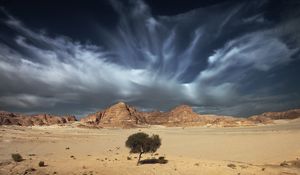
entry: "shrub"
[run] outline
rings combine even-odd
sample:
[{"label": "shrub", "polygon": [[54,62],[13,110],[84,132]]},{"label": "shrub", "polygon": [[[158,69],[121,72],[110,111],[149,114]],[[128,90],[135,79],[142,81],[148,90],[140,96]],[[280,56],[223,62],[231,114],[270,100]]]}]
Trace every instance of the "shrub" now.
[{"label": "shrub", "polygon": [[236,165],[231,163],[227,165],[229,167],[233,169],[237,168],[236,167]]},{"label": "shrub", "polygon": [[34,168],[29,168],[25,170],[24,174],[31,174],[35,171],[37,170]]},{"label": "shrub", "polygon": [[148,134],[141,132],[137,133],[136,133],[129,136],[125,144],[126,146],[126,147],[130,148],[130,153],[139,153],[139,157],[137,162],[137,166],[140,162],[140,160],[143,153],[154,153],[159,148],[161,144],[161,140],[158,135],[152,135],[151,138]]},{"label": "shrub", "polygon": [[284,162],[280,163],[280,166],[288,166],[288,164],[285,160]]},{"label": "shrub", "polygon": [[18,153],[14,154],[11,154],[12,159],[16,162],[20,162],[24,160],[20,154]]},{"label": "shrub", "polygon": [[44,161],[40,161],[38,165],[40,166],[38,167],[44,167],[45,165]]}]

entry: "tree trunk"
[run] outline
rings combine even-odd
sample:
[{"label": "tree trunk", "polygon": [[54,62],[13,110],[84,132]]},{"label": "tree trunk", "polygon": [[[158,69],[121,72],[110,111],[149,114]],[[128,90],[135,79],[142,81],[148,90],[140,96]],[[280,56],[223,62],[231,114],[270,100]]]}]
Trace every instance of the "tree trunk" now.
[{"label": "tree trunk", "polygon": [[138,160],[137,165],[138,166],[140,162],[141,156],[143,153],[144,152],[140,152]]}]

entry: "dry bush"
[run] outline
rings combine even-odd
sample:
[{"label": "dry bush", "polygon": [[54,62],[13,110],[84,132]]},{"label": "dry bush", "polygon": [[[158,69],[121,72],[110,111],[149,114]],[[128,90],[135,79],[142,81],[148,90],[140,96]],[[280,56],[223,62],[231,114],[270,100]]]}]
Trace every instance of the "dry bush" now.
[{"label": "dry bush", "polygon": [[16,162],[20,162],[24,160],[20,154],[18,153],[14,153],[16,154],[11,154],[12,159]]}]

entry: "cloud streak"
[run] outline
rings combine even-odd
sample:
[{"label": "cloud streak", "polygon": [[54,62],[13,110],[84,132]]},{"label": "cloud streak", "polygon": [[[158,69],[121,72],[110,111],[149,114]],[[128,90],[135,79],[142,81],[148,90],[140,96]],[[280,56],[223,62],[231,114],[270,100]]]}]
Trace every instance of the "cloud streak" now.
[{"label": "cloud streak", "polygon": [[[300,29],[299,23],[292,18],[285,21],[272,24],[261,13],[264,4],[241,3],[229,5],[224,4],[195,10],[174,16],[155,16],[151,14],[151,9],[144,1],[135,0],[126,5],[121,1],[111,0],[111,4],[120,16],[118,24],[113,31],[108,31],[99,26],[100,45],[85,44],[64,36],[51,37],[45,33],[34,31],[7,13],[7,18],[3,24],[8,27],[16,36],[11,40],[13,47],[5,42],[0,42],[0,108],[7,110],[31,112],[74,113],[80,116],[107,106],[117,101],[121,100],[144,109],[153,109],[166,110],[179,104],[183,103],[191,105],[198,111],[204,113],[210,112],[229,115],[248,115],[263,111],[273,109],[269,106],[276,106],[276,102],[272,103],[272,96],[281,99],[288,99],[294,104],[288,103],[276,109],[283,109],[300,106],[300,102],[295,99],[299,95],[299,91],[292,92],[284,90],[275,93],[275,88],[263,93],[261,89],[272,85],[262,83],[255,89],[245,82],[251,81],[255,82],[263,76],[273,74],[276,69],[288,66],[299,59],[299,38],[291,39],[296,29]],[[244,110],[258,103],[259,96],[260,107],[255,107],[252,111]],[[274,76],[279,82],[282,77]]]}]

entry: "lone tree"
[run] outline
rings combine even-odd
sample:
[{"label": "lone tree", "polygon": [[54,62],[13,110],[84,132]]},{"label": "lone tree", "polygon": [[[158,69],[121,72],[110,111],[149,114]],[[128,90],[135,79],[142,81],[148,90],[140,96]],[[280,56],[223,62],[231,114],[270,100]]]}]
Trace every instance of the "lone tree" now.
[{"label": "lone tree", "polygon": [[161,140],[158,135],[152,135],[151,138],[148,134],[141,132],[137,133],[136,133],[129,136],[125,144],[126,144],[126,147],[130,148],[130,153],[139,153],[139,157],[138,160],[137,165],[139,165],[141,157],[143,153],[154,153],[159,148],[161,144]]}]

